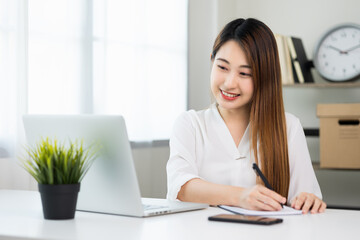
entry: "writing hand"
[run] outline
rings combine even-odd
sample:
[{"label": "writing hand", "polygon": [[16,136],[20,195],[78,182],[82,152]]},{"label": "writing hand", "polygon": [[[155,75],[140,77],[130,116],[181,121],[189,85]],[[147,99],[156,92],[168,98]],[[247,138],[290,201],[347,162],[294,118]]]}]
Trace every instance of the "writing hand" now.
[{"label": "writing hand", "polygon": [[282,207],[279,203],[285,204],[286,202],[286,198],[271,190],[262,185],[257,185],[251,188],[245,189],[244,189],[241,195],[240,200],[240,206],[247,209],[254,210],[277,211],[282,209]]},{"label": "writing hand", "polygon": [[308,213],[311,208],[311,214],[317,213],[321,213],[325,211],[326,207],[326,203],[313,194],[310,193],[302,192],[292,200],[291,204],[291,208],[292,207],[298,210],[302,209],[302,211],[304,214]]}]

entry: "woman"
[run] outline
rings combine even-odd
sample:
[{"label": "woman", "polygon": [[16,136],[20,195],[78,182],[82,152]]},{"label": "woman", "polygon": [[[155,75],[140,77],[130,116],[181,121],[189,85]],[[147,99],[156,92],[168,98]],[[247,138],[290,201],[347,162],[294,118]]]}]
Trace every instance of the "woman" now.
[{"label": "woman", "polygon": [[[281,210],[281,204],[287,203],[296,209],[302,209],[303,213],[316,213],[325,211],[326,205],[321,199],[321,192],[313,170],[302,127],[296,116],[284,112],[279,61],[276,42],[273,33],[265,24],[255,19],[237,19],[227,24],[216,39],[211,56],[212,65],[211,78],[211,90],[216,102],[208,109],[196,112],[191,110],[181,115],[175,123],[170,142],[170,158],[167,165],[168,183],[168,199],[195,202],[200,202],[216,205],[222,204],[236,206],[254,210]],[[259,165],[274,191],[265,187],[251,167],[254,162]]]}]

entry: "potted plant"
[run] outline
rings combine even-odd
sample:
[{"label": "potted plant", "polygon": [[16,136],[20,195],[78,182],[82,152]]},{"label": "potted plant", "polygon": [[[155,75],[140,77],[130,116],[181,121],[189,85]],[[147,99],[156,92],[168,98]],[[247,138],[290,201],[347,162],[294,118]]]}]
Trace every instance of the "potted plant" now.
[{"label": "potted plant", "polygon": [[74,219],[78,193],[80,190],[80,183],[88,170],[96,156],[96,151],[93,145],[85,149],[83,142],[69,140],[68,146],[56,140],[51,140],[47,138],[37,143],[33,148],[29,147],[25,149],[29,157],[22,159],[22,164],[26,171],[32,175],[38,183],[39,191],[41,195],[44,217],[46,219]]}]

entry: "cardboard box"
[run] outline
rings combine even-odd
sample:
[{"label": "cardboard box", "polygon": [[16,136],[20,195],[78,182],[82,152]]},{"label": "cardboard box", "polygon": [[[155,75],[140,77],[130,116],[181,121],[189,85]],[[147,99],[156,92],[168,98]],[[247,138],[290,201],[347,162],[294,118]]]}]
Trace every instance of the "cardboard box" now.
[{"label": "cardboard box", "polygon": [[323,168],[359,169],[360,169],[360,103],[350,104],[317,104],[317,115],[320,119],[320,167]]}]

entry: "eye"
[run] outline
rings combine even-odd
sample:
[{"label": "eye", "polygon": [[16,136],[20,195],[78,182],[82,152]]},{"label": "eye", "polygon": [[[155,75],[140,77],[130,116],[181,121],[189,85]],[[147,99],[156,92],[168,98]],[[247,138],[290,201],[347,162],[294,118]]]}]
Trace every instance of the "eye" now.
[{"label": "eye", "polygon": [[222,70],[227,70],[227,68],[221,65],[217,65],[219,69],[220,68]]},{"label": "eye", "polygon": [[239,76],[245,77],[249,77],[253,76],[249,73],[243,72],[238,73],[241,75]]}]

